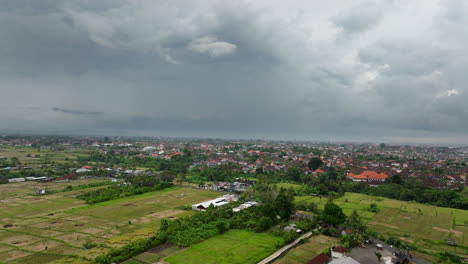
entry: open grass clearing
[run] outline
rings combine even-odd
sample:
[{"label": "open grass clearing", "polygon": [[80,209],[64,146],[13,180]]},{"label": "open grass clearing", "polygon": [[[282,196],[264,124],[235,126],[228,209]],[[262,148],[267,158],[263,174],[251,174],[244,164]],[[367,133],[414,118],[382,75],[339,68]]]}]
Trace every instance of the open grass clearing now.
[{"label": "open grass clearing", "polygon": [[256,233],[243,230],[232,230],[226,233],[216,236],[200,243],[194,245],[180,252],[165,259],[166,262],[173,264],[184,264],[188,263],[197,264],[243,264],[256,263],[269,256],[282,246],[284,242],[281,238],[264,233]]},{"label": "open grass clearing", "polygon": [[303,185],[295,183],[278,183],[275,185],[279,188],[284,188],[288,189],[291,188],[296,189],[300,189]]},{"label": "open grass clearing", "polygon": [[[205,190],[193,189],[187,189],[179,187],[172,187],[167,189],[135,196],[123,198],[91,205],[76,208],[68,211],[70,213],[78,215],[84,215],[99,218],[111,219],[115,221],[139,221],[144,221],[141,217],[157,213],[164,214],[159,212],[171,210],[175,210],[177,207],[214,198],[220,196],[220,194],[215,192]],[[182,211],[171,211],[174,215]]]}]

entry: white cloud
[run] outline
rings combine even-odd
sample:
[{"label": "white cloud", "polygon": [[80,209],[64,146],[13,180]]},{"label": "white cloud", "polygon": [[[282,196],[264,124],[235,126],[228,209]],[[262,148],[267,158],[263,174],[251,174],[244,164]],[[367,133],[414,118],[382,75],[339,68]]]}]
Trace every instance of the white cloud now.
[{"label": "white cloud", "polygon": [[231,55],[236,52],[237,46],[231,43],[222,41],[218,41],[217,38],[210,36],[206,36],[204,37],[198,38],[190,42],[187,47],[192,51],[200,53],[205,54],[211,57],[219,57],[224,56]]},{"label": "white cloud", "polygon": [[454,89],[449,90],[447,92],[447,96],[449,96],[449,97],[453,95],[458,95],[459,94],[458,90]]}]

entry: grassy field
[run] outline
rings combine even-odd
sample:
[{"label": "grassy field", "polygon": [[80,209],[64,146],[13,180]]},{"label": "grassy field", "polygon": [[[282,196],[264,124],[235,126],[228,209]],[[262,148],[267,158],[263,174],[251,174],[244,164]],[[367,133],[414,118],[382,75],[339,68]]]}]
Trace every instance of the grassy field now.
[{"label": "grassy field", "polygon": [[273,253],[283,245],[282,239],[265,233],[257,233],[241,230],[232,230],[224,234],[212,238],[192,246],[191,247],[165,259],[166,262],[173,264],[184,264],[188,263],[197,264],[243,264],[256,263],[260,261]]},{"label": "grassy field", "polygon": [[291,188],[295,189],[299,189],[303,187],[303,185],[295,183],[286,183],[282,182],[284,183],[280,183],[274,184],[279,188],[284,188],[288,189]]},{"label": "grassy field", "polygon": [[292,249],[285,255],[281,258],[273,262],[273,264],[301,264],[305,263],[316,256],[320,254],[324,250],[333,246],[339,245],[339,239],[322,235],[318,235],[320,236],[315,236],[308,239],[305,243],[298,246]]},{"label": "grassy field", "polygon": [[[60,263],[75,264],[86,263],[93,258],[108,251],[111,247],[120,247],[132,241],[150,236],[159,228],[160,219],[166,217],[179,217],[193,213],[177,209],[181,206],[211,199],[220,196],[219,193],[203,190],[175,187],[164,190],[87,206],[84,201],[75,198],[78,194],[91,190],[84,189],[41,196],[33,195],[34,190],[46,187],[51,190],[61,190],[69,185],[81,185],[97,181],[95,180],[80,180],[64,183],[43,183],[29,182],[0,185],[0,261],[7,263],[33,264],[38,263]],[[99,244],[95,247],[90,249],[84,249],[83,245],[89,241]],[[90,189],[106,188],[103,186]]]},{"label": "grassy field", "polygon": [[[429,251],[446,251],[461,254],[468,254],[467,249],[451,247],[446,244],[448,238],[454,239],[459,245],[468,246],[468,234],[467,230],[468,220],[468,211],[457,209],[438,207],[430,205],[401,201],[379,197],[370,196],[354,193],[346,193],[346,195],[333,201],[340,206],[347,215],[351,214],[355,209],[361,216],[368,225],[380,233],[389,236],[394,236],[406,241],[413,243],[419,247]],[[328,199],[309,196],[296,197],[296,202],[302,201],[313,202],[317,204],[319,208],[323,208]],[[376,203],[380,209],[378,213],[373,213],[368,210],[370,204]]]},{"label": "grassy field", "polygon": [[[49,163],[53,161],[56,162],[63,162],[67,160],[76,160],[78,156],[88,156],[90,151],[82,149],[59,150],[41,149],[39,152],[39,149],[30,147],[18,147],[4,146],[0,148],[0,155],[9,158],[16,157],[19,159],[23,166],[38,167]],[[39,155],[39,157],[28,157],[28,155]]]}]

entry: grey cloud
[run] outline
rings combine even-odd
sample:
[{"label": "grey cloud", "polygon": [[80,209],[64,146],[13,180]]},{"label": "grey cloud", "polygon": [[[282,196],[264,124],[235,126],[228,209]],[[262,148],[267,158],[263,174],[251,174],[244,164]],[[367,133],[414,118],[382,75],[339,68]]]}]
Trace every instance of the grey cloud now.
[{"label": "grey cloud", "polygon": [[377,26],[383,18],[385,11],[386,6],[383,1],[365,1],[350,9],[341,12],[336,16],[331,19],[335,26],[343,30],[345,34],[355,34],[367,31]]},{"label": "grey cloud", "polygon": [[70,109],[66,109],[57,107],[51,107],[52,111],[65,113],[68,114],[84,116],[96,116],[104,114],[102,113],[104,112],[90,111],[86,111]]},{"label": "grey cloud", "polygon": [[[320,139],[395,139],[448,141],[452,138],[467,139],[467,76],[463,71],[468,67],[467,50],[467,37],[459,32],[466,30],[468,21],[454,11],[468,14],[465,8],[444,1],[440,4],[424,1],[418,4],[436,6],[438,12],[430,14],[433,24],[424,25],[424,31],[413,28],[414,36],[400,36],[391,25],[407,18],[399,11],[378,2],[358,1],[344,2],[331,0],[323,3],[299,2],[287,5],[295,12],[286,12],[281,1],[267,7],[260,2],[186,1],[121,0],[117,1],[65,1],[9,1],[7,13],[0,10],[0,90],[10,98],[0,104],[0,130],[5,128],[106,134],[252,137]],[[18,104],[38,107],[17,109]]]},{"label": "grey cloud", "polygon": [[209,55],[211,57],[217,57],[230,55],[236,52],[237,46],[231,43],[222,41],[218,41],[215,37],[208,36],[199,38],[193,40],[188,44],[188,48],[193,51],[196,52]]},{"label": "grey cloud", "polygon": [[413,40],[412,42],[400,42],[390,41],[382,42],[360,49],[359,52],[360,59],[364,62],[376,66],[388,65],[389,69],[388,74],[415,76],[424,75],[445,68],[453,56],[450,51],[441,47],[433,47],[429,46],[425,43]]}]

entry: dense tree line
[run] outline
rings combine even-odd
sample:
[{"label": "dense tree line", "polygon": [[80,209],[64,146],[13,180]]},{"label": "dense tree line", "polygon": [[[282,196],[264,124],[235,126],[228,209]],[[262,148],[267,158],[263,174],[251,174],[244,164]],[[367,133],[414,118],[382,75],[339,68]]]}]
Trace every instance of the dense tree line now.
[{"label": "dense tree line", "polygon": [[377,186],[370,186],[364,182],[354,182],[345,180],[344,173],[337,171],[329,171],[316,176],[306,175],[294,168],[290,168],[286,173],[275,176],[278,178],[282,178],[289,181],[300,183],[305,183],[302,187],[296,190],[296,195],[308,195],[313,194],[326,195],[336,197],[342,196],[347,192],[353,192],[407,201],[414,201],[438,206],[456,208],[468,210],[468,189],[462,190],[457,190],[439,189],[428,186],[416,180],[403,180],[400,175],[394,175],[388,178],[385,183]]},{"label": "dense tree line", "polygon": [[120,263],[134,256],[160,244],[165,242],[155,234],[155,235],[149,238],[136,241],[130,243],[123,247],[119,248],[113,248],[106,254],[96,257],[92,263],[95,264],[101,264]]},{"label": "dense tree line", "polygon": [[224,181],[232,181],[236,178],[241,177],[245,177],[245,176],[240,169],[240,166],[235,164],[223,164],[212,168],[206,167],[199,169],[195,169],[191,170],[191,176],[188,180],[194,183],[204,183],[208,181],[213,181],[217,182]]},{"label": "dense tree line", "polygon": [[415,201],[421,203],[425,203],[437,206],[456,208],[468,210],[468,197],[462,192],[454,190],[442,190],[429,187],[417,182],[410,181],[402,184],[389,183],[374,187],[366,187],[362,192],[366,194],[380,196],[407,201]]},{"label": "dense tree line", "polygon": [[136,195],[141,194],[148,192],[160,190],[173,186],[172,182],[166,181],[162,181],[159,177],[139,176],[131,176],[127,177],[125,182],[119,183],[109,187],[88,192],[78,195],[77,198],[84,200],[89,204],[92,204],[105,201]]},{"label": "dense tree line", "polygon": [[82,163],[95,162],[102,163],[109,167],[116,167],[118,166],[128,168],[142,167],[162,171],[170,171],[176,174],[181,173],[187,173],[189,167],[193,162],[193,157],[189,151],[184,155],[175,155],[170,158],[172,159],[165,159],[149,157],[140,157],[135,155],[140,153],[139,152],[133,153],[119,154],[115,151],[110,151],[106,154],[95,151],[88,156],[82,156],[78,158],[78,162]]},{"label": "dense tree line", "polygon": [[55,178],[53,177],[59,177],[67,174],[68,172],[67,170],[55,169],[50,168],[36,169],[29,169],[13,170],[15,171],[9,170],[5,170],[0,168],[0,183],[7,183],[9,179],[14,178],[35,177],[42,177],[42,176]]}]

